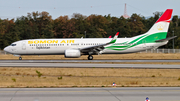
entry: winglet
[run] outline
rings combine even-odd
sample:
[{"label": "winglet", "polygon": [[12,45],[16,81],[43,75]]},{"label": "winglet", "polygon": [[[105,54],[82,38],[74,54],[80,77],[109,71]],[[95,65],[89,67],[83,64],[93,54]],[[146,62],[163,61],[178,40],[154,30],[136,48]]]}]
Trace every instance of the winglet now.
[{"label": "winglet", "polygon": [[113,39],[112,39],[110,43],[115,43],[117,38],[119,34],[119,32],[117,32]]}]

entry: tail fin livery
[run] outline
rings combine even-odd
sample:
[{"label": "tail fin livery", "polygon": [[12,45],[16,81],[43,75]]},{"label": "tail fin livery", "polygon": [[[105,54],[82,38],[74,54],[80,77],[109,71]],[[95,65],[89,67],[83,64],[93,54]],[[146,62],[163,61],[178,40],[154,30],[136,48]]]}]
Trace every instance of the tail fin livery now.
[{"label": "tail fin livery", "polygon": [[173,9],[167,9],[163,14],[156,22],[151,28],[149,31],[144,34],[137,36],[133,37],[136,39],[131,42],[137,42],[139,44],[145,43],[149,43],[156,42],[158,40],[166,39],[167,34],[170,22],[170,21],[172,14]]},{"label": "tail fin livery", "polygon": [[155,34],[156,36],[155,35],[156,40],[158,40],[165,39],[167,35],[168,27],[169,29],[170,20],[172,15],[173,9],[167,9],[163,14],[156,22],[146,34],[150,35],[151,34]]},{"label": "tail fin livery", "polygon": [[[170,38],[166,38],[170,22],[171,17],[172,15],[173,9],[167,9],[163,14],[156,22],[151,28],[149,31],[144,34],[143,34],[133,37],[133,40],[128,43],[136,43],[136,45],[140,45],[146,43],[150,43],[163,42],[167,41],[173,38],[176,38],[174,37]],[[136,46],[134,45],[130,46],[128,47],[131,47]]]}]

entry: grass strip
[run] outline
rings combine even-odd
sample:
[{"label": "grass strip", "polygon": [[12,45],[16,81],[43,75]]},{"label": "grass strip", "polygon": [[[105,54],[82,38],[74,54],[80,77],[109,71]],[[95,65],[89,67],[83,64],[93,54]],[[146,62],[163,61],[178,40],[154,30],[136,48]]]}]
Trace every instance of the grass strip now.
[{"label": "grass strip", "polygon": [[[180,86],[180,69],[136,69],[130,68],[132,69],[110,68],[40,68],[12,67],[6,68],[8,67],[4,67],[0,68],[0,87],[37,87],[89,87],[111,87],[113,82],[115,82],[116,83],[118,87],[162,87],[166,86],[171,87],[176,87]],[[38,75],[41,74],[40,76]]]}]

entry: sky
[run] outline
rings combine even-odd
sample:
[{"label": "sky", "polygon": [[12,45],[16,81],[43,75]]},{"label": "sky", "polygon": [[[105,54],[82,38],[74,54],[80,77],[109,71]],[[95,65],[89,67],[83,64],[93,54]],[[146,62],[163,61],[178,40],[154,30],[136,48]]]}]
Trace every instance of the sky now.
[{"label": "sky", "polygon": [[124,13],[125,2],[127,5],[127,13],[130,17],[133,13],[139,14],[146,17],[153,16],[153,13],[157,11],[162,12],[163,12],[167,9],[173,9],[173,15],[177,15],[180,16],[180,0],[0,0],[0,18],[3,19],[10,19],[14,18],[15,19],[22,16],[27,16],[27,13],[30,13],[38,11],[39,12],[45,11],[49,13],[52,17],[54,19],[59,18],[57,17],[67,15],[71,18],[74,12],[75,13],[79,13],[83,15],[88,16],[92,14],[102,15],[102,16],[106,15],[111,14],[111,16],[118,17],[122,16]]}]

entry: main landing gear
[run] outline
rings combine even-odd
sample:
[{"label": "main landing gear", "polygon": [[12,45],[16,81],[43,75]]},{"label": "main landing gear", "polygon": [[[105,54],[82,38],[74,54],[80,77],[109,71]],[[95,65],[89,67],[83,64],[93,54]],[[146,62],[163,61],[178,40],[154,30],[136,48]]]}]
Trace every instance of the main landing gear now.
[{"label": "main landing gear", "polygon": [[22,60],[22,57],[19,57],[19,60]]},{"label": "main landing gear", "polygon": [[93,60],[93,56],[91,55],[89,55],[88,58],[88,60]]}]

